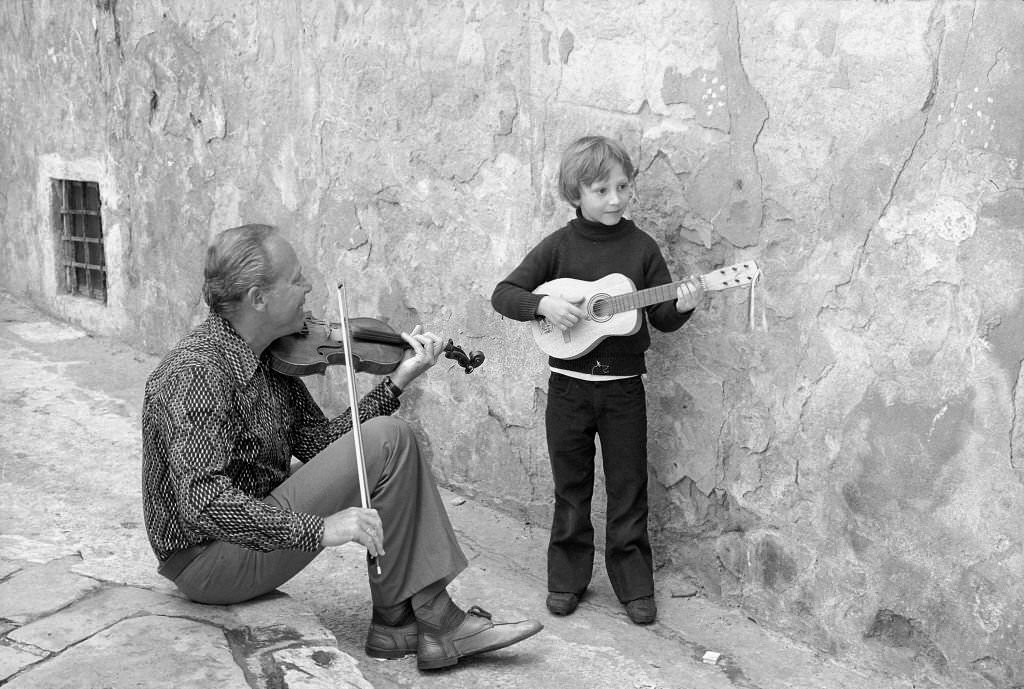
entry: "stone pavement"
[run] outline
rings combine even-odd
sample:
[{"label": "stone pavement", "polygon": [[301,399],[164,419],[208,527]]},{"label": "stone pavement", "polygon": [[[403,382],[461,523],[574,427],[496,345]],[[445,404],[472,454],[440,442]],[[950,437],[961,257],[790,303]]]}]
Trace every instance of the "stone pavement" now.
[{"label": "stone pavement", "polygon": [[[611,689],[855,689],[968,686],[936,675],[907,655],[845,654],[843,661],[769,631],[738,610],[715,606],[682,581],[658,581],[659,622],[645,629],[629,624],[598,567],[593,588],[575,616],[552,618],[543,608],[544,531],[446,491],[442,491],[472,564],[452,585],[453,598],[464,605],[479,604],[505,620],[534,616],[545,624],[545,631],[516,646],[469,660],[440,673],[418,673],[414,658],[381,662],[365,658],[361,646],[369,614],[362,550],[352,546],[329,550],[278,593],[240,606],[203,606],[189,603],[156,573],[141,517],[139,415],[144,381],[157,359],[51,319],[10,295],[0,294],[0,685],[7,689],[119,689],[131,687],[302,689],[361,687],[607,687]],[[716,663],[703,662],[708,651],[721,654]]]}]

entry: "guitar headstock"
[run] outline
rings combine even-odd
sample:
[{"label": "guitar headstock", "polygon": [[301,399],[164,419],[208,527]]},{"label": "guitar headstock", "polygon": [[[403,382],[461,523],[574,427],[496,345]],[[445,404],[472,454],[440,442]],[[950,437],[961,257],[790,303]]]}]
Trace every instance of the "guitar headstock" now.
[{"label": "guitar headstock", "polygon": [[760,276],[760,270],[755,261],[746,261],[717,269],[700,276],[698,280],[704,291],[717,291],[750,284]]}]

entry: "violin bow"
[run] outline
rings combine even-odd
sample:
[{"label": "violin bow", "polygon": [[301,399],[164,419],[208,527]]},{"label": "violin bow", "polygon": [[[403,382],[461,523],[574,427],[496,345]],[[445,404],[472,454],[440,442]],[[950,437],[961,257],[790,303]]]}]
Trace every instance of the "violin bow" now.
[{"label": "violin bow", "polygon": [[[355,373],[351,349],[351,340],[345,303],[345,291],[344,284],[339,282],[337,287],[341,329],[350,404],[350,410],[360,492],[361,504],[364,509],[370,509],[370,499],[360,427],[360,416],[355,384]],[[375,561],[377,574],[381,574],[379,558],[370,558]]]}]

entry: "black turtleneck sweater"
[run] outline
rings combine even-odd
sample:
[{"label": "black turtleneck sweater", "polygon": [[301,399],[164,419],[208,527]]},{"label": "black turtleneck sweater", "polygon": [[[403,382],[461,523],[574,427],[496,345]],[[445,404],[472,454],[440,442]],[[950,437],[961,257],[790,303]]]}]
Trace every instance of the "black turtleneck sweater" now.
[{"label": "black turtleneck sweater", "polygon": [[[492,294],[492,305],[499,314],[520,321],[529,321],[538,317],[537,308],[542,296],[532,293],[539,285],[557,278],[570,278],[593,282],[611,273],[621,273],[632,279],[637,291],[672,282],[667,265],[655,240],[625,217],[613,227],[585,220],[577,209],[577,218],[544,238],[505,279],[498,283]],[[639,330],[634,335],[609,337],[581,358],[567,360],[550,357],[549,364],[554,368],[590,373],[597,361],[608,368],[602,370],[609,375],[633,375],[646,372],[644,353],[650,346],[650,336],[646,323],[648,319],[654,328],[666,332],[677,330],[688,320],[692,312],[678,313],[673,300],[647,307]]]}]

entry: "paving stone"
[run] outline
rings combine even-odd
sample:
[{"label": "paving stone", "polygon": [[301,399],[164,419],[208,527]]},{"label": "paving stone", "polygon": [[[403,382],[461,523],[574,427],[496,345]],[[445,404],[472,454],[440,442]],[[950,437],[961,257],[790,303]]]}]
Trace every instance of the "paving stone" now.
[{"label": "paving stone", "polygon": [[198,621],[150,615],[122,621],[56,656],[31,668],[4,685],[5,689],[63,689],[144,687],[148,689],[251,689],[242,670],[234,661],[227,639],[220,628]]},{"label": "paving stone", "polygon": [[300,639],[307,643],[335,645],[336,641],[334,636],[307,607],[297,602],[289,595],[277,592],[245,603],[226,606],[196,604],[179,595],[164,595],[148,606],[150,612],[171,616],[178,616],[205,621],[227,629],[243,631],[248,641],[257,646],[272,643],[286,637],[294,641]]},{"label": "paving stone", "polygon": [[18,642],[29,644],[51,652],[58,652],[112,625],[119,620],[134,616],[152,607],[159,607],[165,602],[166,596],[143,589],[132,587],[115,586],[101,591],[76,602],[68,607],[44,618],[37,620],[10,633],[8,637]]},{"label": "paving stone", "polygon": [[[77,575],[69,571],[69,561],[78,559],[71,557],[51,561],[41,565],[31,564],[15,573],[0,584],[0,600],[4,601],[0,616],[20,624],[45,616],[65,607],[101,586],[99,581]],[[40,586],[40,581],[46,581],[46,586]]]},{"label": "paving stone", "polygon": [[24,568],[27,563],[43,564],[53,560],[78,555],[78,551],[74,545],[66,543],[59,543],[13,534],[0,534],[0,552],[15,555],[14,559],[0,559],[0,578],[4,578],[15,571]]},{"label": "paving stone", "polygon": [[42,660],[47,656],[45,654],[29,652],[30,651],[7,645],[0,645],[0,684],[18,672],[29,666]]},{"label": "paving stone", "polygon": [[284,594],[276,594],[247,603],[230,606],[230,611],[237,617],[236,626],[243,626],[251,630],[255,640],[259,641],[261,637],[269,638],[268,634],[286,625],[291,634],[309,643],[336,646],[336,640],[333,634],[323,626],[319,619],[310,609]]},{"label": "paving stone", "polygon": [[307,647],[283,649],[272,654],[275,664],[281,671],[284,684],[289,689],[373,689],[373,685],[367,681],[358,668],[357,661],[349,655],[340,651],[335,645],[322,647]]},{"label": "paving stone", "polygon": [[[23,567],[23,563],[18,562],[0,557],[0,580],[3,580]],[[3,536],[0,536],[0,546],[2,546],[2,542]]]}]

